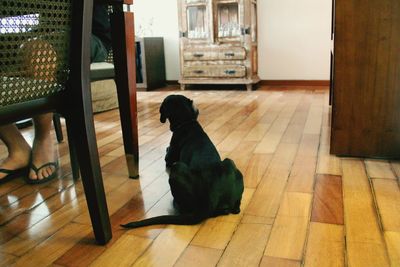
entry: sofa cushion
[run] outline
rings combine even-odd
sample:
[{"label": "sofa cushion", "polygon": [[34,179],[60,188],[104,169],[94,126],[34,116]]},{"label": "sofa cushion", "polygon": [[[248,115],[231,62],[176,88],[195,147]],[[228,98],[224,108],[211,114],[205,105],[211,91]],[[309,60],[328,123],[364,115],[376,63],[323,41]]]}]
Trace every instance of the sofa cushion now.
[{"label": "sofa cushion", "polygon": [[106,79],[110,79],[114,78],[115,74],[114,69],[114,65],[110,63],[106,62],[97,62],[95,63],[91,63],[90,68],[90,75],[91,81],[96,81]]},{"label": "sofa cushion", "polygon": [[92,102],[93,112],[96,113],[108,110],[117,108],[118,106],[117,92],[115,82],[112,78],[107,80],[103,80],[99,81],[91,82],[91,88]]}]

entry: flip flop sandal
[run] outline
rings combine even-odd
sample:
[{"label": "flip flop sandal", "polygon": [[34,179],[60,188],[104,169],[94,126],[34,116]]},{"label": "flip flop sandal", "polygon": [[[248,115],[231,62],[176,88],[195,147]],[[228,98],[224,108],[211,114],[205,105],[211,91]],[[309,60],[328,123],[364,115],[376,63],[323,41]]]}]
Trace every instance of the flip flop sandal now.
[{"label": "flip flop sandal", "polygon": [[6,176],[0,179],[0,185],[5,183],[9,181],[22,176],[26,176],[26,175],[28,172],[28,168],[27,166],[22,168],[14,170],[11,170],[0,168],[0,173],[4,173],[7,174]]},{"label": "flip flop sandal", "polygon": [[52,174],[42,179],[36,179],[34,180],[29,178],[29,174],[25,179],[28,184],[41,184],[49,181],[57,177],[58,167],[58,163],[57,161],[55,162],[49,162],[44,164],[38,168],[33,164],[31,164],[30,169],[34,171],[38,177],[38,175],[39,171],[44,168],[49,166],[53,166],[55,168]]}]

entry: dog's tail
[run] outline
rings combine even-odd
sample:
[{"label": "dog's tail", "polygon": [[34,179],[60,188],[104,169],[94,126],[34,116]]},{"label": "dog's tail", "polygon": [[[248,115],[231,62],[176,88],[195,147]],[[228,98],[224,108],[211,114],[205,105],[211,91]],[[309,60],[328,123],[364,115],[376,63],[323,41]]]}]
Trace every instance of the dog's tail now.
[{"label": "dog's tail", "polygon": [[126,224],[122,224],[121,226],[125,228],[135,228],[152,225],[172,224],[177,225],[193,225],[197,224],[201,222],[209,216],[197,214],[182,214],[178,215],[167,215],[159,216],[138,221],[131,222]]}]

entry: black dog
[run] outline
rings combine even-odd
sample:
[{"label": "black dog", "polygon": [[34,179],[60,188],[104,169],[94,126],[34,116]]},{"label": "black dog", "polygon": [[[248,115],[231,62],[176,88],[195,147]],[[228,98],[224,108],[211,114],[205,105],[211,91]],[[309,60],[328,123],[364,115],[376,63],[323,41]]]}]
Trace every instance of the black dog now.
[{"label": "black dog", "polygon": [[241,199],[244,188],[242,174],[236,167],[232,160],[228,159],[222,161],[215,147],[197,120],[199,112],[195,107],[192,100],[180,95],[169,95],[163,102],[160,108],[160,121],[164,124],[168,118],[170,124],[170,128],[173,134],[165,159],[167,168],[170,168],[169,182],[174,200],[174,205],[181,214],[160,216],[126,224],[121,226],[128,228],[134,228],[148,225],[161,224],[178,224],[187,225],[196,224],[208,218],[220,215],[240,212]]}]

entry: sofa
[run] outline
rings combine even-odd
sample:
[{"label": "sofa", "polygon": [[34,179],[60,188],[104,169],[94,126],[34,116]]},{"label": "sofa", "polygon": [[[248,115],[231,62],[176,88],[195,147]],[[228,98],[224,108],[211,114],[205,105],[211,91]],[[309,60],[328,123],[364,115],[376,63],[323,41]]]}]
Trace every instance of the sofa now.
[{"label": "sofa", "polygon": [[116,85],[114,79],[114,64],[107,62],[97,62],[90,65],[91,81],[91,90],[93,110],[94,113],[97,113],[117,108],[118,107],[118,103]]}]

